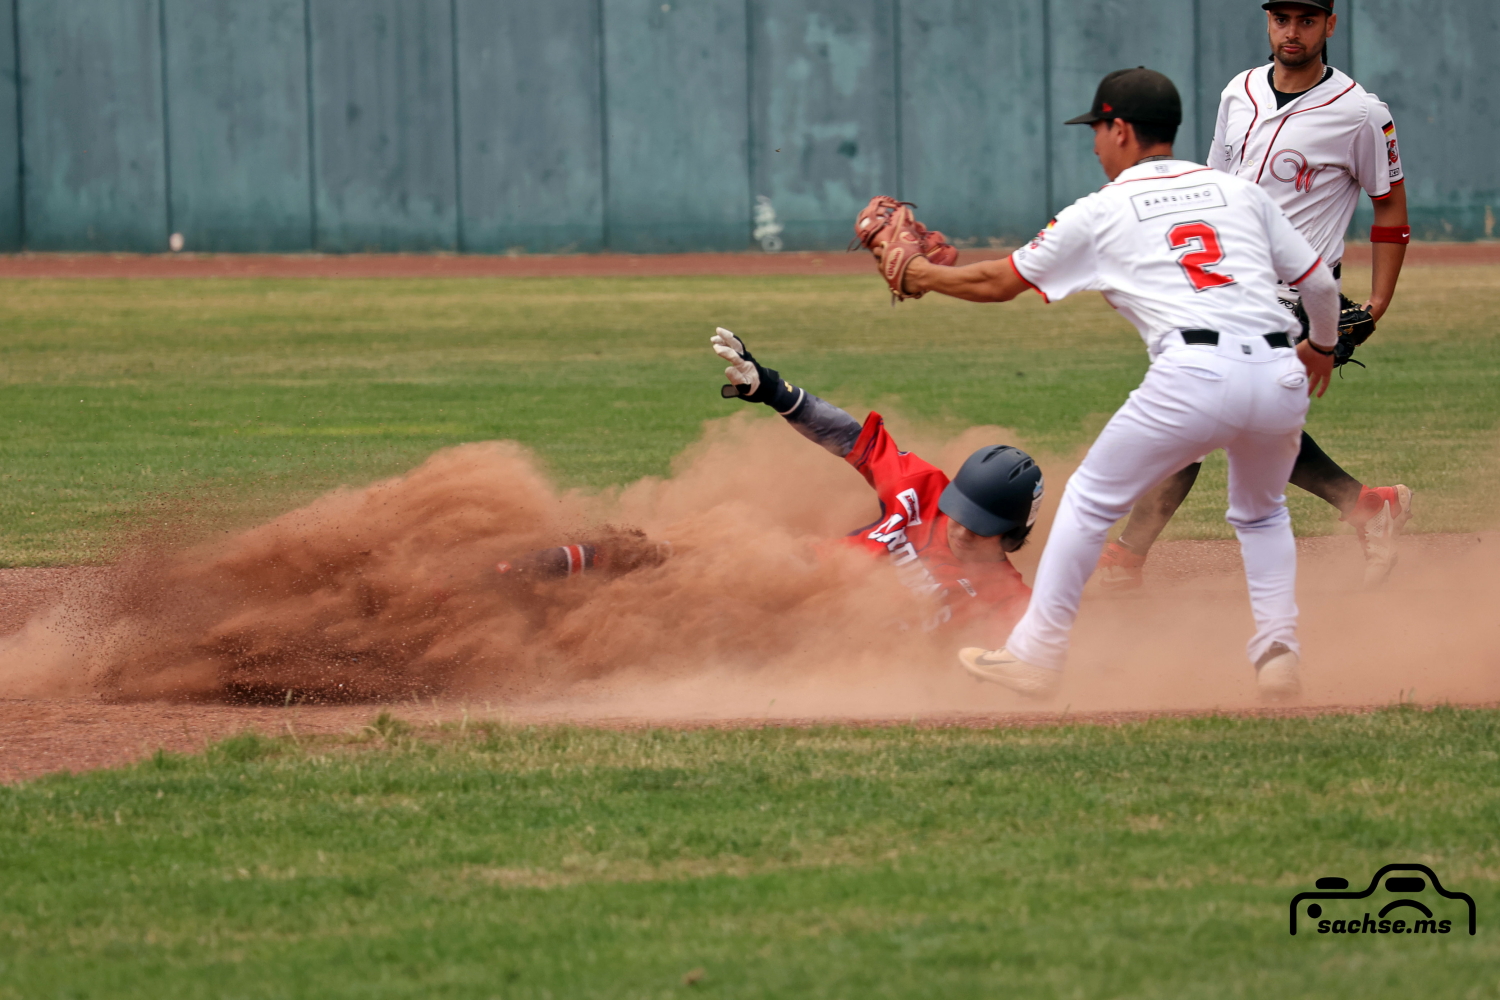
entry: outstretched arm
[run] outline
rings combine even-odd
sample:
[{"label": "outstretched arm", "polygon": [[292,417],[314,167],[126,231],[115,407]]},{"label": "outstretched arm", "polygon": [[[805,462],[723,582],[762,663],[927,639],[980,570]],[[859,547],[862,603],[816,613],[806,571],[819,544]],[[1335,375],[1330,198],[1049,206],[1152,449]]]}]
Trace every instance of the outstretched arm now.
[{"label": "outstretched arm", "polygon": [[771,406],[801,434],[839,457],[847,457],[861,431],[861,424],[844,410],[783,380],[777,371],[760,366],[737,335],[720,326],[710,340],[715,353],[728,362],[725,374],[730,384],[723,387],[722,394],[727,398],[735,397]]},{"label": "outstretched arm", "polygon": [[982,302],[1003,302],[1012,300],[1030,287],[1020,276],[1008,257],[1000,260],[982,261],[967,265],[946,267],[934,264],[919,256],[911,262],[906,271],[904,286],[907,291],[914,294],[932,291],[969,301]]}]

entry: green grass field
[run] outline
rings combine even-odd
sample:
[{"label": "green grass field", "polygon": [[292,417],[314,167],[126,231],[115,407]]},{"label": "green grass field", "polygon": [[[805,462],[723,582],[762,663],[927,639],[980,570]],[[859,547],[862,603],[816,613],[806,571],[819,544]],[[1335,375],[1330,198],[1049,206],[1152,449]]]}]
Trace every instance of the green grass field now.
[{"label": "green grass field", "polygon": [[[1395,708],[1371,715],[1284,720],[1208,719],[989,731],[832,729],[623,733],[481,727],[412,733],[384,718],[360,740],[234,738],[190,759],[163,755],[123,771],[54,777],[0,790],[0,998],[788,997],[1473,998],[1500,996],[1500,947],[1493,929],[1500,900],[1500,783],[1496,783],[1500,712]],[[1321,876],[1342,875],[1360,889],[1381,865],[1415,861],[1478,901],[1479,935],[1394,936],[1288,935],[1288,903]]]},{"label": "green grass field", "polygon": [[[675,279],[2,281],[0,304],[0,565],[48,565],[99,559],[123,524],[187,497],[242,519],[276,512],[337,484],[359,484],[408,469],[436,448],[477,439],[512,438],[536,448],[566,484],[596,487],[667,472],[671,457],[698,435],[702,422],[740,407],[718,398],[719,366],[704,344],[717,322],[741,332],[763,360],[796,382],[854,409],[876,406],[941,431],[982,423],[1010,427],[1039,454],[1071,455],[1084,446],[1138,380],[1147,361],[1139,339],[1095,294],[1048,306],[1032,295],[1005,306],[980,306],[932,297],[891,310],[877,284],[857,277]],[[1316,404],[1309,428],[1356,476],[1376,483],[1405,482],[1421,492],[1417,530],[1469,530],[1489,521],[1500,413],[1500,268],[1409,269],[1393,311],[1360,356],[1368,362]],[[1224,537],[1222,465],[1218,461],[1171,530],[1179,537]],[[1299,531],[1335,531],[1331,510],[1302,494],[1294,499]]]},{"label": "green grass field", "polygon": [[[1278,720],[1212,719],[982,731],[833,729],[622,733],[487,726],[413,732],[385,718],[356,740],[238,737],[189,759],[163,755],[130,768],[0,787],[0,998],[506,997],[1500,997],[1500,951],[1492,929],[1500,897],[1500,712],[1395,708],[1368,716]],[[140,519],[186,511],[241,522],[280,511],[329,488],[402,472],[441,446],[504,437],[533,446],[565,484],[595,488],[664,473],[705,422],[741,408],[718,398],[719,366],[704,345],[716,322],[741,332],[765,363],[852,410],[873,406],[939,432],[1000,423],[1041,455],[1075,455],[1139,379],[1146,360],[1138,338],[1093,295],[1047,308],[1035,296],[995,308],[927,298],[892,311],[869,279],[0,281],[0,566],[97,560]],[[1313,433],[1358,476],[1417,488],[1420,531],[1488,527],[1500,457],[1500,268],[1414,269],[1359,369],[1314,406]],[[1421,861],[1479,901],[1479,937],[1288,936],[1289,899],[1327,874],[1362,884],[1384,863]],[[1215,464],[1172,530],[1178,536],[1222,537],[1222,464]],[[1334,531],[1333,515],[1306,495],[1292,498],[1301,532]]]}]

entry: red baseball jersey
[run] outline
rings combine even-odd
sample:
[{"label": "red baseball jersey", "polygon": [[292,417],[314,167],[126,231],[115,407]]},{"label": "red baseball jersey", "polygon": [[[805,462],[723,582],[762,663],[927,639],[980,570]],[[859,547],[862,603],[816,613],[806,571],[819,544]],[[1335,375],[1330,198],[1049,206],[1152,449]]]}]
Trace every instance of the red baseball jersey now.
[{"label": "red baseball jersey", "polygon": [[846,459],[877,492],[881,508],[881,519],[849,534],[845,542],[889,559],[902,583],[931,604],[931,611],[922,624],[926,631],[942,628],[974,633],[976,640],[1000,646],[1025,610],[1032,592],[1011,563],[962,563],[947,544],[948,516],[938,510],[938,502],[950,479],[940,470],[912,453],[899,450],[879,414],[871,411]]}]

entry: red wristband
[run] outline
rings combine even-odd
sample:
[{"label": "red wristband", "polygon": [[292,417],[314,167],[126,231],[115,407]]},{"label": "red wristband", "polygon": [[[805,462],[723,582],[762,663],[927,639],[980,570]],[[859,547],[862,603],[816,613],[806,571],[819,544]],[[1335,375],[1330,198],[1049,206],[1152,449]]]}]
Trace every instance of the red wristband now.
[{"label": "red wristband", "polygon": [[1384,226],[1372,225],[1369,238],[1372,243],[1385,243],[1408,244],[1410,240],[1410,227],[1406,225],[1398,226]]}]

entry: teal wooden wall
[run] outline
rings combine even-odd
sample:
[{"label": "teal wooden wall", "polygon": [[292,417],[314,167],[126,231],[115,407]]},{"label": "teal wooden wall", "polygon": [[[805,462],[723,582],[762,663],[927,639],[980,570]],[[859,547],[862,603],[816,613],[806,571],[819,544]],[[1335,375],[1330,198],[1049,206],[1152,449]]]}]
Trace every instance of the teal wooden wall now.
[{"label": "teal wooden wall", "polygon": [[0,0],[0,248],[18,248],[23,242],[22,196],[20,185],[19,113],[17,55],[15,32],[15,0]]},{"label": "teal wooden wall", "polygon": [[17,47],[20,67],[19,126],[21,185],[20,207],[26,247],[41,250],[161,250],[168,235],[166,138],[162,79],[161,12],[158,0],[16,0]]},{"label": "teal wooden wall", "polygon": [[168,230],[192,234],[195,250],[306,250],[313,240],[309,145],[308,68],[303,0],[164,0],[166,116],[170,200]]},{"label": "teal wooden wall", "polygon": [[[452,250],[478,252],[734,250],[752,247],[757,208],[775,212],[775,242],[788,249],[842,247],[854,213],[873,193],[895,193],[920,204],[922,217],[966,246],[1007,242],[1034,232],[1059,208],[1102,183],[1086,130],[1059,122],[1087,106],[1099,76],[1116,67],[1145,64],[1171,75],[1186,98],[1178,152],[1204,157],[1221,88],[1232,74],[1266,59],[1263,14],[1252,0],[843,0],[467,0],[0,0],[0,249],[162,251],[175,231],[192,251]],[[1500,7],[1491,0],[1352,0],[1329,54],[1394,108],[1406,161],[1415,232],[1424,238],[1492,237],[1500,184]]]}]

